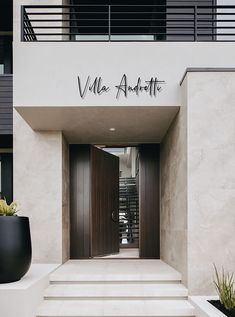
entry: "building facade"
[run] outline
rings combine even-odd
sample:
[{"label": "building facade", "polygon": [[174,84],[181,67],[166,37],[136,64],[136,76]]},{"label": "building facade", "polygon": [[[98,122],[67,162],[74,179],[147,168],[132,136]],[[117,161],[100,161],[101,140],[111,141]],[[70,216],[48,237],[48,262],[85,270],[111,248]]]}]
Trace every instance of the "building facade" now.
[{"label": "building facade", "polygon": [[[82,240],[82,247],[88,250],[87,257],[92,257],[95,236],[99,241],[102,231],[94,231],[95,194],[99,198],[101,188],[116,167],[110,169],[106,163],[95,164],[99,159],[94,148],[115,147],[134,147],[139,154],[139,171],[138,175],[140,218],[139,244],[143,257],[161,259],[182,273],[183,279],[191,294],[212,294],[213,263],[230,270],[234,270],[235,256],[235,246],[233,236],[235,225],[235,139],[235,64],[234,23],[235,7],[231,1],[189,1],[180,5],[180,1],[138,3],[126,6],[122,3],[102,2],[96,5],[73,1],[69,2],[56,0],[39,2],[23,0],[14,1],[13,78],[13,177],[14,199],[19,200],[21,212],[30,217],[33,246],[33,258],[35,263],[65,263]],[[104,180],[96,186],[92,186],[96,181],[92,176],[102,164],[104,168],[96,178]],[[112,239],[112,230],[104,233],[104,239]],[[107,192],[112,185],[108,183],[103,191]],[[87,171],[83,164],[93,164]],[[82,164],[80,159],[86,155],[87,159]]]}]

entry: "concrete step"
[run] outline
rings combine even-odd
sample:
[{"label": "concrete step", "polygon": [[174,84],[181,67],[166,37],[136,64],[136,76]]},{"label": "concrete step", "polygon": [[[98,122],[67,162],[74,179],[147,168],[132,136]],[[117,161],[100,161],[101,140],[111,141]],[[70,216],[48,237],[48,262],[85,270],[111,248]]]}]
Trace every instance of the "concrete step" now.
[{"label": "concrete step", "polygon": [[195,316],[194,309],[190,303],[186,300],[152,300],[148,301],[142,300],[81,300],[65,300],[61,301],[55,300],[45,300],[40,306],[37,313],[37,317],[79,317],[92,316],[96,317],[107,316],[143,317],[149,316],[156,317],[190,317]]},{"label": "concrete step", "polygon": [[143,283],[147,282],[152,283],[179,283],[181,280],[181,274],[165,263],[160,260],[136,260],[132,259],[128,260],[115,260],[103,259],[101,260],[82,260],[78,261],[74,260],[70,260],[59,268],[51,275],[50,280],[52,284],[59,283],[92,283],[96,282],[111,283],[115,282],[126,283],[134,283],[136,282]]},{"label": "concrete step", "polygon": [[71,300],[75,299],[79,300],[88,299],[95,299],[108,300],[113,299],[117,300],[122,299],[142,299],[146,300],[159,299],[186,299],[188,295],[187,289],[181,284],[168,284],[150,283],[124,283],[126,284],[116,283],[109,284],[103,283],[98,283],[94,284],[59,284],[51,285],[45,290],[44,297],[45,299],[56,300]]}]

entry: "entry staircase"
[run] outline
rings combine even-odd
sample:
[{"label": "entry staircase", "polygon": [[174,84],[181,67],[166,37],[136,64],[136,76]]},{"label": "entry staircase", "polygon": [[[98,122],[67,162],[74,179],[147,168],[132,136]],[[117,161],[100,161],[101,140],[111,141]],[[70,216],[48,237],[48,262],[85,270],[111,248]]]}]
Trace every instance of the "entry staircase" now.
[{"label": "entry staircase", "polygon": [[119,181],[119,224],[120,242],[121,246],[138,247],[139,237],[139,204],[137,186],[136,182],[136,178],[132,177],[127,178],[120,178]]},{"label": "entry staircase", "polygon": [[108,260],[101,259],[97,260],[71,260],[60,267],[50,276],[50,286],[45,290],[44,299],[37,312],[37,317],[83,317],[88,316],[99,317],[103,316],[140,317],[150,316],[155,317],[163,317],[167,316],[176,317],[191,317],[195,316],[194,309],[187,299],[188,293],[187,289],[181,284],[181,275],[171,267],[159,260]]}]

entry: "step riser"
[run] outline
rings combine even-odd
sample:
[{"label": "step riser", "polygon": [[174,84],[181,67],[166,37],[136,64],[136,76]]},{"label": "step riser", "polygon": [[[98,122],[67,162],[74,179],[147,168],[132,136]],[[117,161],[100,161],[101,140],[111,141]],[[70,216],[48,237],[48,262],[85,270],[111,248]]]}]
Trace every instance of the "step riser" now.
[{"label": "step riser", "polygon": [[157,317],[195,317],[194,310],[190,303],[186,300],[141,300],[101,300],[89,300],[45,300],[43,305],[41,307],[41,311],[38,311],[37,317],[92,317],[98,317],[102,316],[109,317],[144,317],[148,316]]},{"label": "step riser", "polygon": [[158,280],[153,281],[147,280],[135,281],[137,280],[131,281],[133,280],[114,280],[110,281],[98,280],[80,280],[76,281],[72,280],[71,281],[65,280],[58,281],[52,280],[50,282],[51,285],[57,285],[55,284],[61,285],[66,284],[64,285],[72,284],[70,285],[79,284],[139,284],[137,285],[146,284],[181,284],[181,281],[179,280],[172,281]]},{"label": "step riser", "polygon": [[175,296],[157,297],[159,296],[153,297],[149,296],[123,297],[116,297],[106,296],[100,297],[96,296],[82,297],[76,297],[54,296],[46,296],[45,295],[44,300],[103,300],[128,300],[172,300],[187,300],[188,297],[186,296]]}]

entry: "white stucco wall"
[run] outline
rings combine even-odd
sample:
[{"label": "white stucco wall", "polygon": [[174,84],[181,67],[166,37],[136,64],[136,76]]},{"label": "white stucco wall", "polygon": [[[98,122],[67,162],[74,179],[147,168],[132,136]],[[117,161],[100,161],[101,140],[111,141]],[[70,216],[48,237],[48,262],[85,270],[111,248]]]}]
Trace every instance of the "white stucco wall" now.
[{"label": "white stucco wall", "polygon": [[[89,106],[109,106],[158,105],[171,106],[180,104],[180,94],[179,83],[186,68],[191,67],[235,67],[235,43],[229,43],[113,43],[35,43],[15,43],[14,66],[14,89],[14,106]],[[117,89],[114,87],[120,83],[123,74],[128,75],[128,84],[135,86],[139,75],[143,82],[157,76],[159,80],[163,80],[167,83],[162,86],[162,91],[155,97],[150,97],[148,93],[142,92],[138,96],[130,92],[127,99],[122,95],[116,100]],[[104,84],[110,87],[110,91],[99,96],[88,92],[86,98],[82,99],[79,94],[77,76],[81,76],[83,88],[89,74],[94,81],[96,76],[101,76]]]}]

